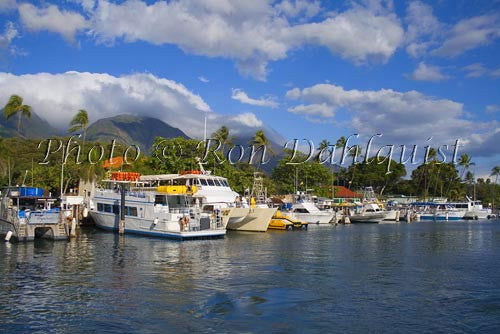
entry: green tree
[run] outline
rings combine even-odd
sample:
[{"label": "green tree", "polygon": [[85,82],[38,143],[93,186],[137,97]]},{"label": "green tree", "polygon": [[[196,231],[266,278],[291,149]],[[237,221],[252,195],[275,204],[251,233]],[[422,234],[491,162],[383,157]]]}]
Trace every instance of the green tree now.
[{"label": "green tree", "polygon": [[222,127],[212,134],[213,137],[221,142],[222,148],[221,146],[221,151],[224,155],[225,149],[225,147],[228,146],[232,145],[232,140],[229,136],[229,130],[226,126],[222,126]]},{"label": "green tree", "polygon": [[[330,196],[331,194],[330,188],[332,183],[332,175],[326,166],[316,161],[310,161],[300,164],[289,164],[293,152],[290,150],[285,150],[286,155],[278,161],[272,172],[271,178],[276,186],[276,191],[281,194],[294,193],[297,182],[298,190],[305,191],[309,189],[313,189],[314,193],[319,196]],[[298,151],[295,158],[298,161],[304,161],[307,157],[306,155]]]},{"label": "green tree", "polygon": [[80,130],[83,131],[83,142],[82,146],[84,151],[86,138],[86,133],[88,128],[89,122],[88,114],[86,110],[82,109],[80,109],[69,123],[70,127],[68,130],[68,133],[73,133]]},{"label": "green tree", "polygon": [[17,114],[18,115],[17,130],[19,136],[21,137],[21,122],[22,116],[29,118],[31,118],[31,113],[32,109],[31,106],[23,104],[23,98],[17,95],[11,95],[7,103],[4,108],[4,116],[8,119]]},{"label": "green tree", "polygon": [[494,166],[492,169],[492,171],[490,175],[495,177],[495,184],[496,184],[498,180],[498,176],[500,176],[500,166]]},{"label": "green tree", "polygon": [[462,179],[466,170],[470,167],[471,163],[471,158],[465,153],[461,155],[458,161],[459,166],[461,166],[462,167],[462,171],[460,175],[461,180]]}]

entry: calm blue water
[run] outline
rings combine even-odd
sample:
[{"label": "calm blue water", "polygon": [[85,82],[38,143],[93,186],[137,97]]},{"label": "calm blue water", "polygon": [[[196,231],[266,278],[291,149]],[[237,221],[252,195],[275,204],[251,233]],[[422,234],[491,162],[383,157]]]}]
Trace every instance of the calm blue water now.
[{"label": "calm blue water", "polygon": [[500,332],[500,221],[478,222],[431,222],[391,224],[312,227],[307,231],[256,233],[229,233],[223,240],[178,242],[131,236],[122,237],[90,228],[82,230],[78,238],[69,242],[38,241],[24,244],[0,244],[0,332],[11,333],[46,332],[69,333],[165,333],[186,332],[233,333],[319,333],[340,332],[344,333],[437,332],[447,333]]}]

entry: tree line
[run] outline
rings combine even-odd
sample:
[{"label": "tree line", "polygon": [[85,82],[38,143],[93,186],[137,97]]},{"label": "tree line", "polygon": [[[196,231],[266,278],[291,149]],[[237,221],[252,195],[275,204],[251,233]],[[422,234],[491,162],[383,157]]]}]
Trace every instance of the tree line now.
[{"label": "tree line", "polygon": [[[386,166],[368,158],[352,164],[346,168],[321,163],[322,158],[320,153],[332,148],[343,148],[346,141],[345,137],[340,137],[334,145],[324,139],[320,144],[315,158],[300,164],[289,164],[293,151],[286,149],[279,155],[272,151],[269,140],[263,130],[258,130],[248,144],[258,146],[264,146],[273,157],[274,166],[264,174],[264,182],[269,194],[285,194],[300,191],[309,191],[319,196],[331,197],[336,195],[334,186],[344,186],[352,190],[359,190],[366,186],[372,186],[380,195],[393,194],[413,195],[423,199],[445,197],[451,200],[462,200],[468,193],[472,198],[474,189],[477,198],[486,203],[500,203],[500,188],[498,184],[499,166],[492,167],[490,178],[476,180],[471,168],[475,165],[470,156],[462,153],[457,164],[438,162],[435,148],[430,148],[428,152],[428,161],[415,168],[407,178],[406,166],[391,159],[391,173],[387,173]],[[62,151],[55,154],[52,163],[48,165],[37,164],[43,160],[43,151],[39,147],[39,141],[25,138],[20,131],[22,118],[31,116],[31,107],[24,104],[20,96],[12,95],[3,109],[5,118],[18,117],[17,138],[0,138],[0,186],[25,184],[42,187],[56,194],[60,186]],[[148,155],[143,155],[132,164],[120,166],[122,170],[139,172],[145,174],[177,173],[184,170],[198,169],[198,157],[202,156],[204,147],[197,140],[181,138],[165,138],[157,137]],[[239,163],[233,164],[223,158],[226,151],[234,146],[236,138],[230,135],[229,127],[222,126],[210,136],[221,142],[219,150],[208,155],[204,168],[217,175],[226,177],[235,191],[243,193],[251,188],[255,171],[262,171],[262,166],[258,164]],[[104,178],[106,171],[101,164],[91,164],[84,160],[81,164],[76,164],[74,159],[68,159],[64,169],[64,190],[78,187],[79,179]],[[77,111],[69,124],[68,134],[81,133],[81,156],[87,156],[90,146],[101,144],[105,147],[110,143],[86,143],[86,136],[89,120],[87,111],[82,109]],[[348,151],[350,158],[360,157],[361,147],[355,145]],[[158,159],[152,152],[162,142],[162,159]],[[305,160],[306,155],[300,152],[295,152],[297,161]],[[118,146],[115,156],[122,154],[123,146]],[[182,155],[177,151],[182,146]]]}]

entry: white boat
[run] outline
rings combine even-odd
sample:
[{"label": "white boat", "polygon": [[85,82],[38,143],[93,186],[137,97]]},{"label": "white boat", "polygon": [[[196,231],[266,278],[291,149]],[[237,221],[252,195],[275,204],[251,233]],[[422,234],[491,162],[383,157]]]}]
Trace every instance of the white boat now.
[{"label": "white boat", "polygon": [[[214,237],[223,237],[226,233],[223,221],[223,212],[217,209],[210,211],[204,210],[193,200],[192,195],[187,189],[152,187],[148,184],[129,181],[120,181],[113,179],[103,181],[106,187],[96,190],[92,202],[90,213],[98,227],[109,230],[119,230],[121,217],[124,217],[124,232],[149,236],[181,239],[207,238]],[[122,206],[122,188],[124,192],[124,203]]]},{"label": "white boat", "polygon": [[298,202],[293,204],[288,215],[297,220],[305,222],[309,224],[329,224],[332,219],[334,218],[335,214],[333,211],[324,211],[320,210],[313,202],[306,197],[304,198],[301,194],[301,198]]},{"label": "white boat", "polygon": [[464,219],[464,217],[467,211],[467,203],[446,203],[444,204],[440,204],[436,205],[434,215],[434,220],[443,220],[447,221],[454,220],[460,220]]},{"label": "white boat", "polygon": [[391,221],[398,222],[400,219],[400,210],[398,209],[391,209],[387,211],[385,211],[386,215],[384,219],[384,221]]},{"label": "white boat", "polygon": [[192,187],[196,187],[197,191],[193,194],[193,198],[199,202],[204,211],[216,210],[217,209],[221,210],[223,214],[223,223],[224,227],[230,230],[249,231],[261,232],[266,231],[271,218],[277,209],[261,207],[250,208],[241,201],[239,194],[231,189],[226,178],[213,175],[209,171],[205,171],[202,164],[200,164],[200,170],[185,171],[180,174],[174,174],[152,175],[141,176],[141,181],[152,182],[158,185],[183,185]]},{"label": "white boat", "polygon": [[6,187],[1,190],[0,211],[0,236],[9,235],[18,241],[30,241],[37,237],[45,238],[55,240],[66,240],[68,236],[66,227],[65,213],[58,208],[52,208],[55,199],[43,195],[43,189],[39,188],[22,186],[24,187]]},{"label": "white boat", "polygon": [[386,215],[386,211],[382,210],[378,204],[373,202],[366,202],[362,204],[360,203],[354,210],[354,212],[349,213],[349,218],[351,223],[378,223],[385,219]]},{"label": "white boat", "polygon": [[467,197],[468,202],[467,211],[464,216],[464,219],[490,219],[492,216],[492,210],[489,208],[484,208],[482,202],[480,201],[474,201]]}]

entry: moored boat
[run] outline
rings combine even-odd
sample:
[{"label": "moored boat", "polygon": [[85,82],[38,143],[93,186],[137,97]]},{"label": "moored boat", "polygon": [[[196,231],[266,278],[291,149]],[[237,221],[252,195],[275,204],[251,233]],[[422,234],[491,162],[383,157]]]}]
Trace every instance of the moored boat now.
[{"label": "moored boat", "polygon": [[21,186],[23,187],[6,187],[1,190],[0,211],[0,235],[4,236],[8,235],[18,241],[30,241],[38,237],[56,240],[66,240],[68,236],[64,212],[57,208],[51,208],[56,199],[47,196],[41,188]]},{"label": "moored boat", "polygon": [[226,232],[223,221],[223,213],[219,208],[208,211],[201,208],[192,197],[193,188],[181,188],[155,187],[144,182],[134,181],[120,181],[113,179],[103,181],[105,187],[96,190],[93,199],[90,214],[99,228],[110,230],[120,230],[120,219],[123,217],[124,232],[149,236],[171,238],[183,240],[185,239],[223,237]]},{"label": "moored boat", "polygon": [[377,203],[371,203],[367,202],[369,203],[364,203],[356,207],[353,212],[349,214],[349,219],[351,223],[378,223],[385,219],[387,213],[381,209]]}]

